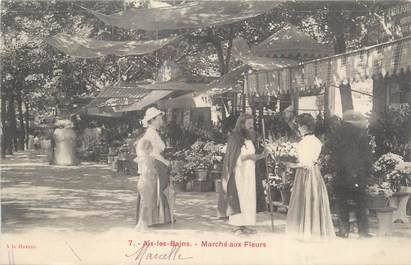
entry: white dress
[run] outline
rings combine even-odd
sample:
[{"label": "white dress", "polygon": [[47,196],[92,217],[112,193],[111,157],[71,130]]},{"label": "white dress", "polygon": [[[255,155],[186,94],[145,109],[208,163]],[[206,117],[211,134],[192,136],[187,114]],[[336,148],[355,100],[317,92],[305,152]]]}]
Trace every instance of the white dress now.
[{"label": "white dress", "polygon": [[74,130],[70,128],[64,128],[62,129],[56,129],[54,133],[55,145],[55,163],[58,165],[75,165],[75,144],[76,136]]},{"label": "white dress", "polygon": [[255,149],[253,144],[251,140],[246,140],[241,150],[240,155],[237,161],[235,171],[235,181],[239,199],[241,213],[233,215],[229,217],[229,224],[239,226],[256,225],[256,189],[255,166],[255,161],[249,159],[242,161],[242,157],[246,155],[255,154]]},{"label": "white dress", "polygon": [[[140,176],[137,187],[138,189],[138,214],[137,212],[138,220],[137,229],[152,225],[170,223],[172,216],[172,208],[173,203],[170,199],[169,175],[167,171],[165,171],[168,163],[161,154],[165,150],[165,145],[157,131],[149,126],[143,137],[138,140],[136,146],[136,152],[137,156],[135,160],[138,165],[138,172]],[[149,157],[146,157],[142,144],[144,140],[149,141],[153,147]]]},{"label": "white dress", "polygon": [[322,144],[320,140],[313,135],[307,135],[296,145],[299,163],[302,166],[297,169],[293,186],[286,220],[287,222],[286,231],[288,235],[305,241],[329,239],[334,237],[335,235],[329,203],[329,200],[326,187],[317,162],[321,152]]}]

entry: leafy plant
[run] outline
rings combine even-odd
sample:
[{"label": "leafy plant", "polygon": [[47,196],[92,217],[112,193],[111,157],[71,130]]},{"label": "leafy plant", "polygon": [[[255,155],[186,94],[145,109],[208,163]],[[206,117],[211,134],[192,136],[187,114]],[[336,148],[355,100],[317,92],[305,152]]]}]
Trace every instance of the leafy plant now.
[{"label": "leafy plant", "polygon": [[403,156],[407,156],[409,132],[411,124],[411,111],[408,106],[404,106],[397,109],[391,108],[386,111],[375,123],[370,125],[370,133],[375,136],[375,154],[377,157],[383,154],[391,152]]},{"label": "leafy plant", "polygon": [[392,191],[393,190],[397,192],[399,191],[401,186],[410,186],[411,184],[411,162],[403,162],[396,165],[394,170],[389,173],[386,177],[387,181],[391,184]]},{"label": "leafy plant", "polygon": [[377,179],[381,180],[381,181],[385,179],[387,175],[388,174],[392,172],[398,164],[403,163],[403,158],[400,156],[396,154],[390,153],[388,153],[383,155],[374,163],[373,168],[374,174]]}]

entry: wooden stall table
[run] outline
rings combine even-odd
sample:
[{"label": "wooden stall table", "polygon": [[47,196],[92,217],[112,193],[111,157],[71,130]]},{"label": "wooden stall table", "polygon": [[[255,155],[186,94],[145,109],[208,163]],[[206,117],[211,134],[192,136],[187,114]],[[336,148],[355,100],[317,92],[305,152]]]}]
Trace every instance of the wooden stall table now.
[{"label": "wooden stall table", "polygon": [[390,198],[389,203],[390,207],[396,208],[395,209],[392,218],[392,222],[400,221],[403,223],[408,223],[409,221],[406,212],[407,203],[409,199],[411,193],[409,192],[395,192],[397,193],[393,193],[392,198]]}]

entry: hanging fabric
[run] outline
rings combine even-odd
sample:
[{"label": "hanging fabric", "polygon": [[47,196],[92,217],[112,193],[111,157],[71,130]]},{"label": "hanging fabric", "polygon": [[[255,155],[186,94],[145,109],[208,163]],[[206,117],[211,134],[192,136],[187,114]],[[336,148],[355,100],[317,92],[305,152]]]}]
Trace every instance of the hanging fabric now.
[{"label": "hanging fabric", "polygon": [[131,9],[110,15],[106,15],[86,8],[85,9],[107,24],[126,29],[153,31],[164,30],[171,30],[189,28],[200,28],[228,24],[254,17],[269,11],[282,2],[279,1],[275,2],[269,1],[199,1],[173,6],[157,8],[149,8]]},{"label": "hanging fabric", "polygon": [[166,38],[158,40],[142,41],[109,41],[97,40],[64,33],[60,33],[47,39],[47,43],[61,51],[73,57],[82,58],[92,58],[101,57],[109,55],[125,56],[130,55],[139,55],[148,54],[153,52],[176,40],[177,37]]}]

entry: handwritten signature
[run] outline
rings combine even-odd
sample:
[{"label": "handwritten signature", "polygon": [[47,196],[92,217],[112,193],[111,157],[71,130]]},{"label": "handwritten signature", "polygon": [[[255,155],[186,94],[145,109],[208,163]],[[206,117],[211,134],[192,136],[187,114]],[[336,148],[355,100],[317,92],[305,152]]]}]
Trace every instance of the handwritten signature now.
[{"label": "handwritten signature", "polygon": [[141,265],[143,260],[162,260],[167,261],[184,260],[191,259],[194,257],[183,257],[183,255],[179,253],[181,248],[181,246],[173,246],[170,251],[166,252],[158,253],[160,252],[149,252],[148,250],[150,246],[146,245],[143,245],[143,246],[132,253],[128,254],[126,254],[126,257],[134,257],[134,260],[138,262],[138,265]]}]

